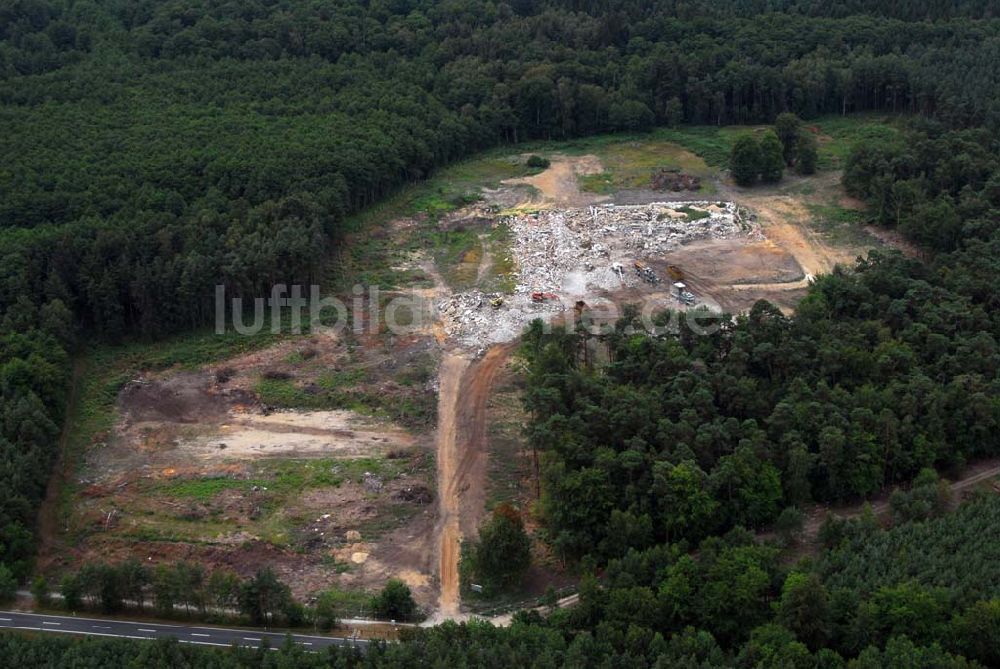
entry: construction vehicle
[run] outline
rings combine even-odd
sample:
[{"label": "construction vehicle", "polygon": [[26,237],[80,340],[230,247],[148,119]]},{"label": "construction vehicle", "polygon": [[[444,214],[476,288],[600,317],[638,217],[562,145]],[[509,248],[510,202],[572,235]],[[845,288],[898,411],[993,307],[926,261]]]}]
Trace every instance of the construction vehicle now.
[{"label": "construction vehicle", "polygon": [[539,303],[558,299],[558,296],[550,292],[545,292],[537,291],[531,293],[531,300],[534,302]]},{"label": "construction vehicle", "polygon": [[498,296],[490,299],[490,304],[493,309],[499,309],[503,305],[504,301],[502,297]]},{"label": "construction vehicle", "polygon": [[694,305],[697,301],[695,295],[688,291],[683,291],[679,294],[679,298],[682,303],[688,306]]},{"label": "construction vehicle", "polygon": [[635,269],[638,276],[645,281],[651,284],[655,284],[659,283],[659,278],[649,266],[640,261],[635,261],[634,264]]}]

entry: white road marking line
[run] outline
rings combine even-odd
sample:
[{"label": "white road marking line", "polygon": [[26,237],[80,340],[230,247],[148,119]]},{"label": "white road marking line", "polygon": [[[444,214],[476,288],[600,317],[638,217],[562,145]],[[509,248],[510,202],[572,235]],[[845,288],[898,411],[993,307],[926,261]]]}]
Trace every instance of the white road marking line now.
[{"label": "white road marking line", "polygon": [[263,640],[259,638],[243,637],[243,640],[255,642],[259,642]]},{"label": "white road marking line", "polygon": [[[124,635],[105,633],[92,632],[77,630],[48,629],[47,632],[58,633],[76,634],[83,635],[135,639],[151,639],[149,637],[130,635]],[[37,632],[39,627],[17,626],[9,629],[16,629]]]},{"label": "white road marking line", "polygon": [[[45,626],[45,631],[71,634],[101,636],[134,639],[151,640],[156,637],[134,635],[123,633],[106,633],[91,631],[96,629],[111,630],[111,626],[90,624],[89,630],[55,629],[63,623],[47,620],[37,622],[35,627],[25,626],[9,626],[8,629],[18,629],[32,631],[36,631]],[[49,616],[48,617],[64,620],[71,620],[75,623],[84,622],[104,622],[104,620],[95,619],[82,616]],[[294,639],[310,638],[336,642],[347,643],[348,639],[332,637],[309,635],[293,635]],[[228,647],[232,644],[193,640],[177,639],[183,643]],[[180,630],[178,625],[151,623],[145,623],[163,630]],[[220,632],[237,632],[239,631],[222,628],[197,627],[193,629],[202,629]],[[369,642],[364,639],[358,639],[349,641],[355,645],[365,645]],[[19,613],[19,615],[39,618],[46,614]],[[155,634],[157,630],[137,628],[138,632]],[[206,637],[211,637],[211,634],[200,634],[191,632],[191,636]],[[313,642],[297,641],[301,646],[312,646]],[[0,618],[0,622],[15,622],[10,618]],[[278,651],[281,649],[272,645],[269,650]]]},{"label": "white road marking line", "polygon": [[211,642],[195,641],[182,639],[177,640],[181,643],[201,645],[215,646],[224,647],[228,647],[228,644],[217,643]]},{"label": "white road marking line", "polygon": [[[91,622],[105,622],[105,619],[97,619],[84,616],[62,616],[50,614],[40,614],[24,612],[18,612],[18,615],[40,618],[63,620],[70,620],[75,623],[80,621]],[[148,622],[146,624],[153,627],[168,628],[177,628],[181,626],[173,624],[164,624]],[[199,628],[195,627],[195,629],[215,629],[213,628]],[[10,613],[7,610],[2,613]]]}]

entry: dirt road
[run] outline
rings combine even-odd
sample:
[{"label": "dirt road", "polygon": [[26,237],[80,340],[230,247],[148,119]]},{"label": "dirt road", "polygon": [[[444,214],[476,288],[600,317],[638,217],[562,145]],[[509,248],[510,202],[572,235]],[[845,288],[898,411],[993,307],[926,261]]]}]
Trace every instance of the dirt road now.
[{"label": "dirt road", "polygon": [[[817,544],[819,531],[828,513],[841,518],[855,518],[862,514],[866,505],[870,505],[875,518],[885,518],[890,512],[889,500],[892,492],[896,490],[895,486],[864,502],[852,504],[848,506],[834,506],[816,505],[807,511],[807,518],[803,527],[802,540],[805,546],[814,548]],[[994,478],[1000,477],[1000,458],[988,458],[970,465],[959,479],[950,482],[949,486],[957,502],[959,493],[976,485]],[[764,533],[764,537],[771,536],[771,533]]]},{"label": "dirt road", "polygon": [[454,616],[458,611],[459,592],[458,571],[460,532],[460,499],[454,487],[456,466],[458,460],[456,415],[462,378],[469,365],[469,359],[449,353],[442,360],[439,373],[439,385],[437,457],[439,500],[439,572],[440,586],[439,615],[445,618]]},{"label": "dirt road", "polygon": [[437,458],[440,518],[438,523],[440,596],[438,616],[443,619],[457,617],[460,603],[458,567],[462,537],[475,533],[485,509],[485,482],[487,469],[486,406],[497,373],[517,344],[511,343],[492,347],[480,360],[471,363],[468,358],[452,353],[445,353],[439,375]]}]

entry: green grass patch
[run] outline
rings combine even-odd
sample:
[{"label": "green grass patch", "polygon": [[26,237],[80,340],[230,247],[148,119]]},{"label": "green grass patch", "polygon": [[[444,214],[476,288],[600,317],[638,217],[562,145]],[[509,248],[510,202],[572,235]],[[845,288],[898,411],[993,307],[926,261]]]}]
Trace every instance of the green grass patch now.
[{"label": "green grass patch", "polygon": [[250,478],[242,479],[219,476],[169,479],[158,481],[149,488],[150,492],[175,498],[207,501],[228,490],[239,490],[248,491],[255,487],[266,491],[271,501],[279,501],[285,497],[309,489],[325,487],[338,487],[346,481],[362,482],[365,472],[390,480],[399,476],[408,461],[392,460],[380,457],[365,457],[352,459],[270,459],[257,462]]},{"label": "green grass patch", "polygon": [[344,618],[355,617],[367,617],[371,615],[370,603],[371,599],[371,594],[362,591],[348,590],[343,590],[336,588],[323,591],[330,597],[331,597],[339,616]]},{"label": "green grass patch", "polygon": [[696,209],[689,206],[678,207],[677,211],[684,213],[687,216],[688,220],[701,220],[711,216],[710,212],[699,209]]},{"label": "green grass patch", "polygon": [[[426,236],[443,215],[476,201],[481,187],[496,188],[504,180],[538,173],[539,169],[527,167],[510,147],[500,147],[442,169],[427,180],[409,185],[382,202],[350,218],[345,225],[350,233],[340,253],[329,265],[327,284],[334,291],[347,290],[356,283],[380,286],[387,289],[405,286],[410,278],[406,271],[393,268],[402,264],[412,251],[430,248],[436,253],[455,254],[457,241],[447,238]],[[425,219],[425,224],[406,234],[390,233],[387,229],[390,222],[401,217],[417,217]],[[465,250],[471,248],[466,239]]]},{"label": "green grass patch", "polygon": [[466,290],[475,286],[482,254],[482,243],[479,238],[480,230],[468,229],[446,230],[428,229],[423,233],[424,248],[429,250],[439,271],[447,284],[455,291]]},{"label": "green grass patch", "polygon": [[[166,500],[149,511],[137,514],[138,523],[120,528],[121,533],[135,540],[202,543],[239,529],[277,546],[293,545],[297,529],[310,522],[311,515],[303,517],[296,504],[299,497],[307,490],[339,487],[348,482],[362,484],[367,472],[389,483],[403,475],[425,474],[433,469],[432,458],[391,458],[378,456],[349,459],[269,459],[256,462],[245,479],[215,476],[158,480],[141,483],[143,494]],[[378,505],[378,515],[360,528],[365,536],[374,537],[394,528],[421,510],[419,505],[397,502],[381,493],[372,493],[372,503]],[[227,491],[238,491],[244,495],[252,495],[260,511],[256,517],[238,522],[224,521],[221,517],[222,507],[212,507],[213,500]]]},{"label": "green grass patch", "polygon": [[809,227],[821,233],[834,243],[838,245],[868,248],[880,246],[881,242],[871,235],[863,226],[867,219],[865,212],[833,205],[819,205],[811,204],[807,206],[812,215],[808,223]]},{"label": "green grass patch", "polygon": [[326,390],[332,391],[346,388],[350,388],[362,383],[367,379],[367,371],[363,368],[356,368],[352,369],[331,371],[321,375],[317,381],[317,385]]},{"label": "green grass patch", "polygon": [[892,138],[899,134],[899,117],[891,117],[876,115],[853,115],[851,116],[830,116],[802,122],[805,127],[818,129],[818,168],[823,169],[842,169],[852,148],[859,143],[880,141],[884,138]]},{"label": "green grass patch", "polygon": [[481,288],[486,292],[497,292],[512,295],[516,286],[517,268],[511,248],[513,243],[512,232],[506,224],[500,224],[489,230],[488,239],[492,261],[486,284]]},{"label": "green grass patch", "polygon": [[330,393],[314,393],[308,392],[291,379],[275,378],[262,378],[255,385],[254,390],[263,403],[274,407],[285,408],[320,409],[329,408],[340,408],[342,403],[333,398]]},{"label": "green grass patch", "polygon": [[672,169],[701,177],[703,181],[702,191],[708,192],[713,189],[709,179],[715,172],[705,159],[675,140],[668,130],[658,130],[646,135],[610,136],[617,137],[618,141],[602,141],[599,137],[588,143],[581,142],[581,146],[585,146],[601,160],[605,170],[600,173],[580,176],[578,180],[581,190],[601,194],[610,194],[619,190],[649,188],[652,174],[660,169]]},{"label": "green grass patch", "polygon": [[289,494],[293,495],[303,490],[322,487],[338,487],[346,481],[361,482],[366,471],[387,480],[397,478],[402,471],[403,462],[377,457],[366,457],[340,460],[336,459],[299,459],[295,460],[279,459],[263,461],[257,465],[255,474],[271,492],[277,495]]},{"label": "green grass patch", "polygon": [[727,127],[705,126],[686,126],[682,127],[656,130],[656,134],[662,140],[673,142],[700,157],[708,166],[721,169],[728,168],[729,158],[733,144],[741,132],[747,132],[749,128],[738,126]]},{"label": "green grass patch", "polygon": [[613,193],[617,190],[616,186],[614,173],[606,170],[599,173],[578,176],[578,183],[581,191],[604,195],[608,195]]},{"label": "green grass patch", "polygon": [[[325,410],[350,410],[360,414],[383,418],[397,422],[405,426],[417,429],[426,428],[432,424],[436,415],[436,397],[431,393],[420,393],[413,396],[388,396],[373,390],[355,389],[326,377],[307,389],[293,379],[260,378],[254,389],[263,404],[284,409]],[[399,382],[404,385],[413,385],[415,379],[427,379],[426,373],[416,370],[408,383]]]},{"label": "green grass patch", "polygon": [[235,489],[248,490],[254,485],[265,485],[264,481],[252,481],[218,477],[214,478],[192,479],[179,479],[167,481],[157,487],[157,492],[173,497],[203,501],[210,500],[223,491]]}]

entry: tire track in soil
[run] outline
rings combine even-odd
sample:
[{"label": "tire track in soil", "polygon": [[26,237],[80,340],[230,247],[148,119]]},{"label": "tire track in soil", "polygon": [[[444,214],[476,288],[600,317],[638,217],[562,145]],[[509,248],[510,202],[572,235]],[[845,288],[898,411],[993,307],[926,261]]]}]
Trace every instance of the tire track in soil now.
[{"label": "tire track in soil", "polygon": [[474,362],[456,353],[445,353],[440,367],[437,448],[439,511],[438,535],[439,541],[439,572],[440,592],[438,616],[442,618],[458,617],[460,602],[459,573],[460,546],[462,538],[475,532],[485,509],[487,461],[486,417],[488,398],[498,372],[516,346],[516,342],[491,347],[482,358]]}]

